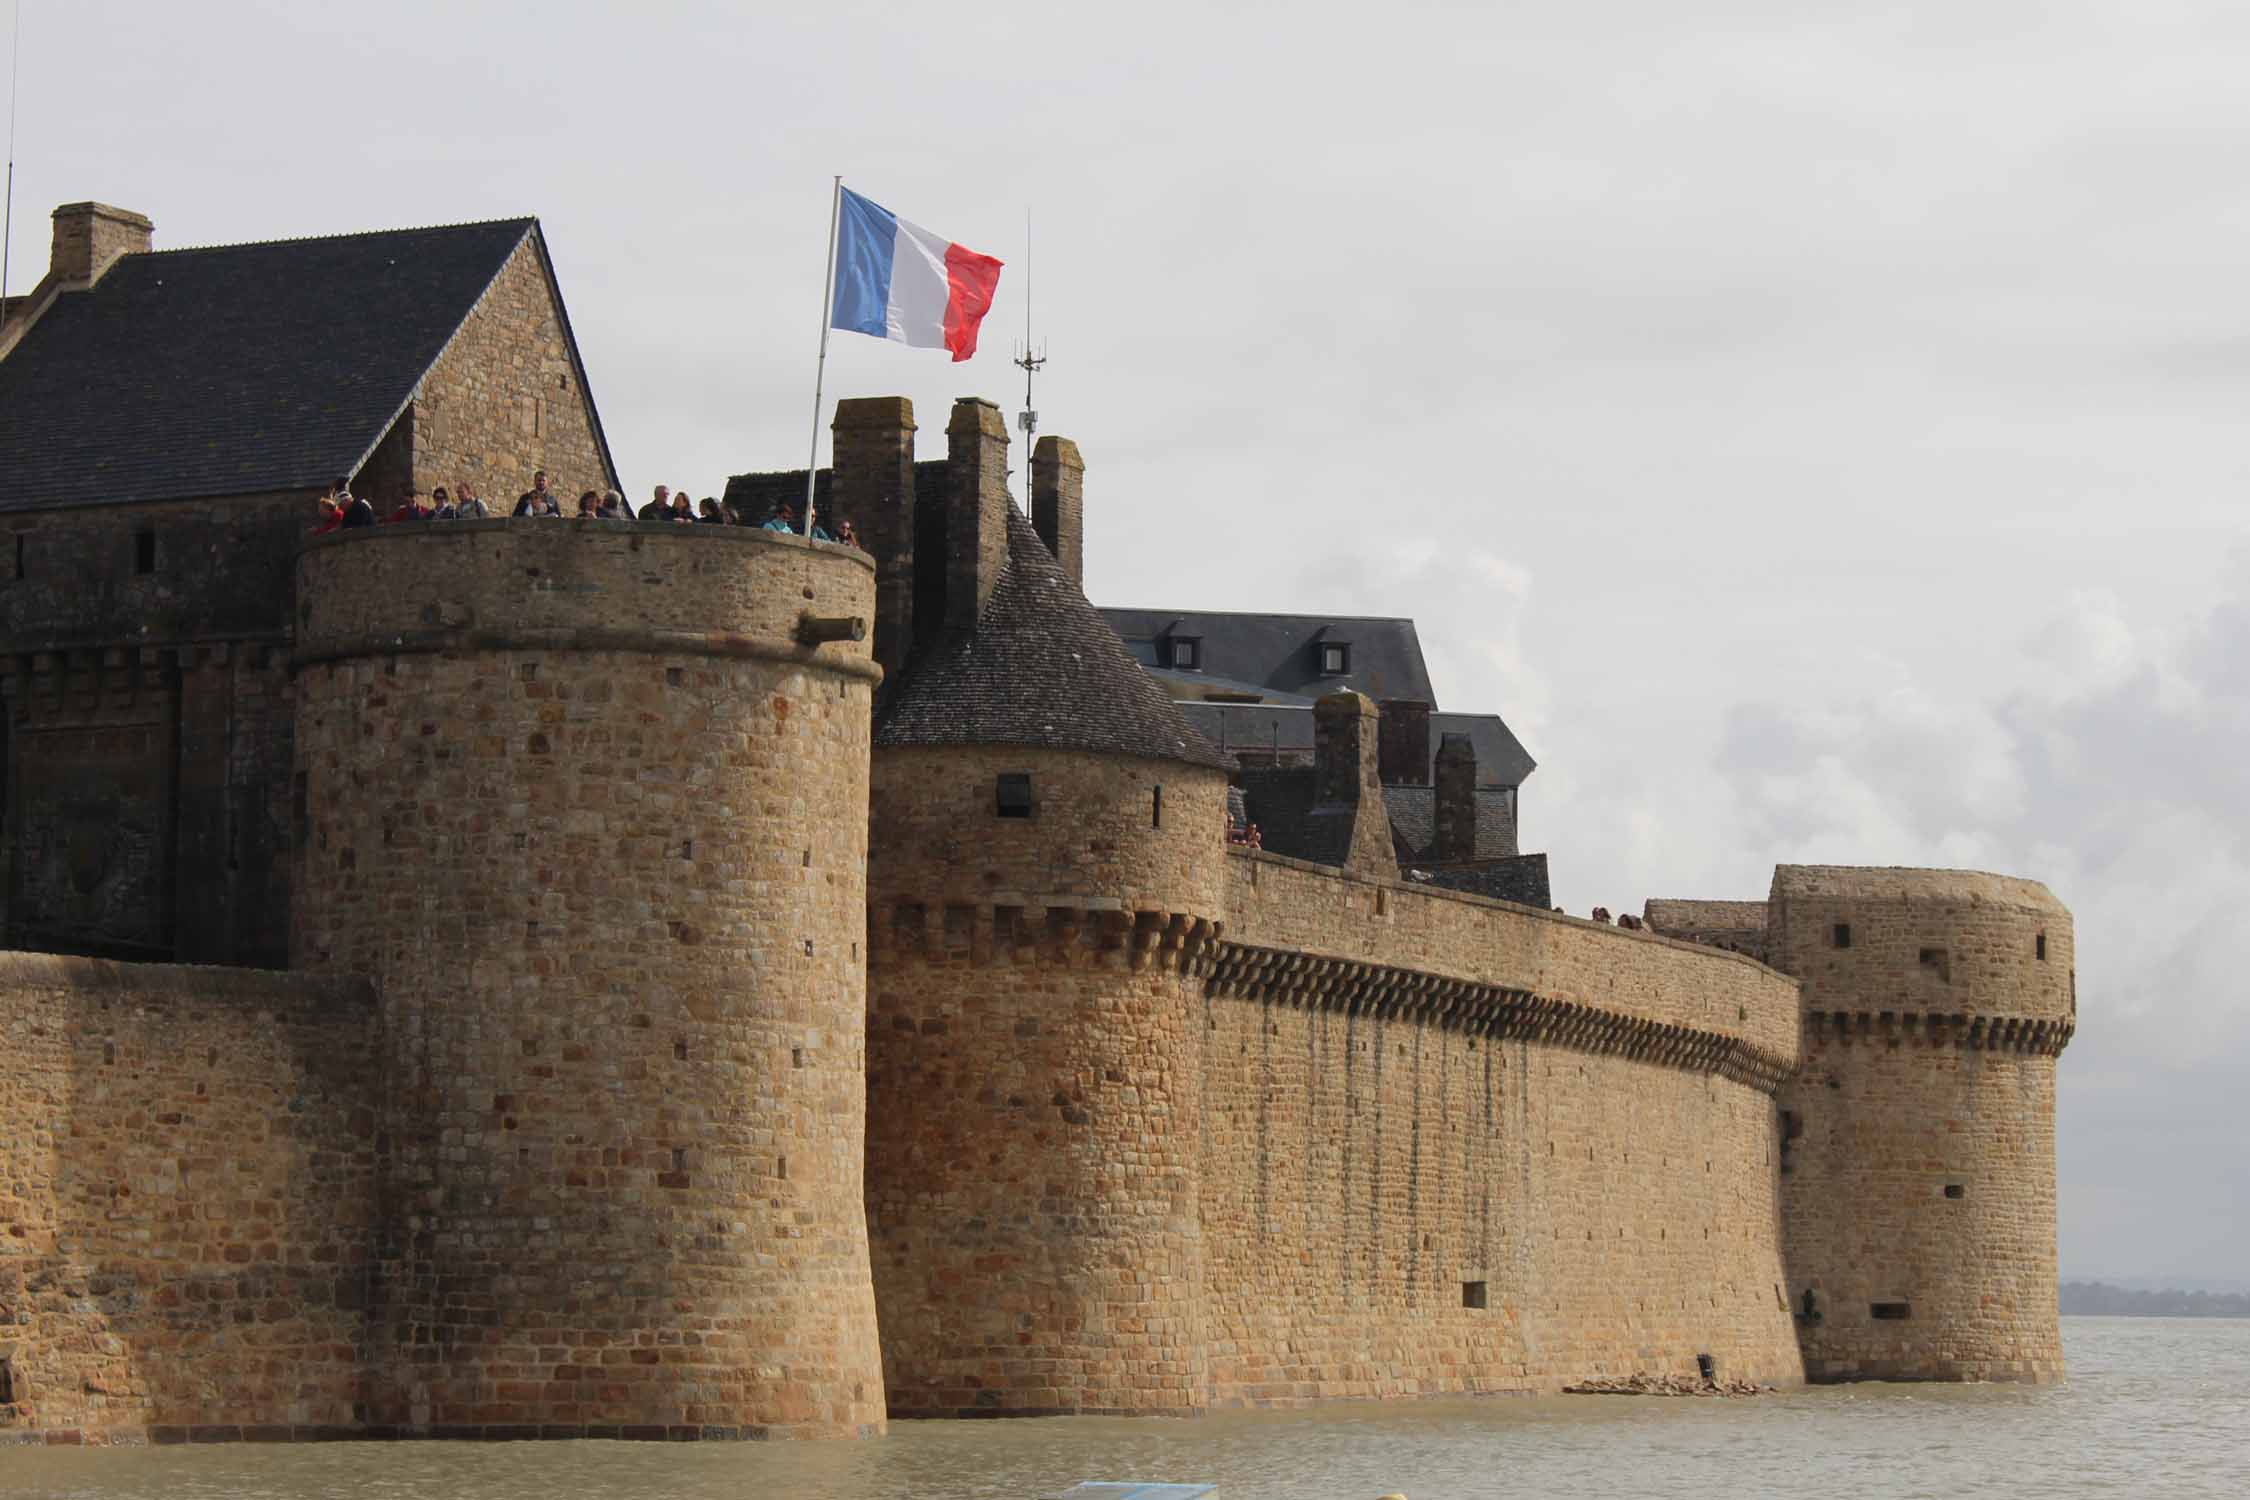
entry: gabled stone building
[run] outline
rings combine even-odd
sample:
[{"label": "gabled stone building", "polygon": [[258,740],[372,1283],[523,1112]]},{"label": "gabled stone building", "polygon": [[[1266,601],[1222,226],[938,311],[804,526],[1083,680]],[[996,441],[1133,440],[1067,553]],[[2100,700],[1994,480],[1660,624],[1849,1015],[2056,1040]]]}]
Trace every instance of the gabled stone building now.
[{"label": "gabled stone building", "polygon": [[340,475],[384,509],[413,491],[470,481],[501,515],[540,466],[564,495],[616,479],[540,226],[532,219],[156,252],[145,216],[90,201],[57,209],[50,270],[0,323],[0,642],[0,939],[8,947],[277,966],[286,958],[291,702],[286,660],[296,550],[316,523],[314,500]]}]

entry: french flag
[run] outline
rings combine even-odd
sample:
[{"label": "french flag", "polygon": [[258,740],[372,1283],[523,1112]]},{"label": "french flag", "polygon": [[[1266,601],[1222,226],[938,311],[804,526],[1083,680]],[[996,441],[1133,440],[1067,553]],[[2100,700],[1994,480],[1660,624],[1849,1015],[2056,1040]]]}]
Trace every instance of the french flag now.
[{"label": "french flag", "polygon": [[1002,262],[945,240],[840,185],[832,327],[901,342],[913,347],[948,349],[955,363],[969,359],[975,351],[979,324],[993,302]]}]

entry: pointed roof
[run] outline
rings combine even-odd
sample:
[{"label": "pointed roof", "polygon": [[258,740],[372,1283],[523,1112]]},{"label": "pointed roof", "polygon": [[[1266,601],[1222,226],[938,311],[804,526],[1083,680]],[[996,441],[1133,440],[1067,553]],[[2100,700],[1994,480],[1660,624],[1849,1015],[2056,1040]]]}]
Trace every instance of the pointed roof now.
[{"label": "pointed roof", "polygon": [[[315,488],[356,470],[386,432],[519,245],[531,238],[551,289],[555,281],[536,219],[527,217],[451,226],[131,254],[118,259],[90,290],[61,295],[0,364],[0,512]],[[562,326],[574,366],[580,364],[566,317]]]},{"label": "pointed roof", "polygon": [[876,747],[1011,745],[1179,761],[1224,770],[1232,763],[1197,732],[1060,567],[1027,519],[1010,503],[1007,516],[1009,559],[975,628],[938,639],[909,669],[879,714],[873,734]]}]

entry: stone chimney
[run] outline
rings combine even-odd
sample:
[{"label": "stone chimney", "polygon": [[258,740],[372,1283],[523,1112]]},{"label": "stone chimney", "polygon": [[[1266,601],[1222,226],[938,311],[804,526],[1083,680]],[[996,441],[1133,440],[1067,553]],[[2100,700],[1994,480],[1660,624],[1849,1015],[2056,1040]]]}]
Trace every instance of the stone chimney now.
[{"label": "stone chimney", "polygon": [[967,397],[956,400],[948,424],[947,506],[945,535],[943,627],[949,630],[973,628],[1008,560],[1007,426],[997,405],[979,398]]},{"label": "stone chimney", "polygon": [[50,278],[59,283],[76,283],[92,286],[116,260],[125,255],[149,251],[152,243],[153,222],[139,213],[95,202],[63,205],[54,210]]},{"label": "stone chimney", "polygon": [[1380,780],[1385,786],[1407,785],[1418,786],[1427,785],[1431,767],[1429,735],[1431,704],[1415,700],[1386,700],[1380,704],[1379,765]]},{"label": "stone chimney", "polygon": [[895,679],[910,655],[914,639],[915,420],[911,401],[903,396],[839,400],[832,426],[833,465],[830,528],[843,519],[853,522],[861,544],[876,563],[876,611],[873,654],[889,678]]},{"label": "stone chimney", "polygon": [[1342,866],[1355,873],[1396,879],[1398,874],[1393,838],[1378,770],[1378,710],[1368,698],[1347,689],[1322,696],[1314,705],[1315,750],[1314,757],[1315,793],[1313,814],[1316,818],[1347,817],[1352,821],[1348,837],[1338,840],[1346,851]]},{"label": "stone chimney", "polygon": [[1472,861],[1477,857],[1476,757],[1470,736],[1465,733],[1448,733],[1443,736],[1436,756],[1434,802],[1435,833],[1431,856],[1438,864]]},{"label": "stone chimney", "polygon": [[1083,463],[1077,444],[1067,439],[1051,436],[1038,438],[1032,458],[1030,482],[1031,520],[1036,530],[1073,582],[1083,587]]}]

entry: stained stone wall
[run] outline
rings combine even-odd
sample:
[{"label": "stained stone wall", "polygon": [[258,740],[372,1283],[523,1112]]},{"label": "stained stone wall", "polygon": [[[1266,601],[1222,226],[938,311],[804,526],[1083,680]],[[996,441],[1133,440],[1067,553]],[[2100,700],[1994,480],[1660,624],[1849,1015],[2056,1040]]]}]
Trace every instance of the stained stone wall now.
[{"label": "stained stone wall", "polygon": [[1238,851],[1228,861],[1231,900],[1201,1014],[1205,1032],[1203,1228],[1213,1404],[1296,1404],[1329,1397],[1552,1390],[1587,1377],[1643,1372],[1692,1377],[1707,1353],[1721,1376],[1790,1385],[1804,1378],[1785,1297],[1778,1214],[1778,1128],[1771,1092],[1795,1061],[1795,985],[1749,961],[1594,924]]},{"label": "stained stone wall", "polygon": [[0,1080],[0,1320],[0,1348],[14,1402],[0,1406],[0,1441],[91,1442],[331,1435],[354,1424],[377,1197],[373,992],[360,981],[0,953],[0,1027],[9,1058]]},{"label": "stained stone wall", "polygon": [[370,1420],[419,1434],[722,1437],[847,1434],[881,1429],[884,1409],[863,1211],[865,823],[872,663],[847,626],[873,615],[872,565],[849,550],[758,531],[501,521],[344,533],[309,546],[299,568],[297,966],[378,978],[383,998],[391,1239],[381,1247],[370,1378]]},{"label": "stained stone wall", "polygon": [[1804,980],[1806,1066],[1781,1092],[1786,1141],[1782,1202],[1792,1297],[1799,1313],[1811,1378],[2051,1380],[2061,1377],[2055,1232],[2055,1060],[2076,1027],[2071,914],[2038,882],[1968,872],[1781,866],[1769,901],[1776,961]]}]

